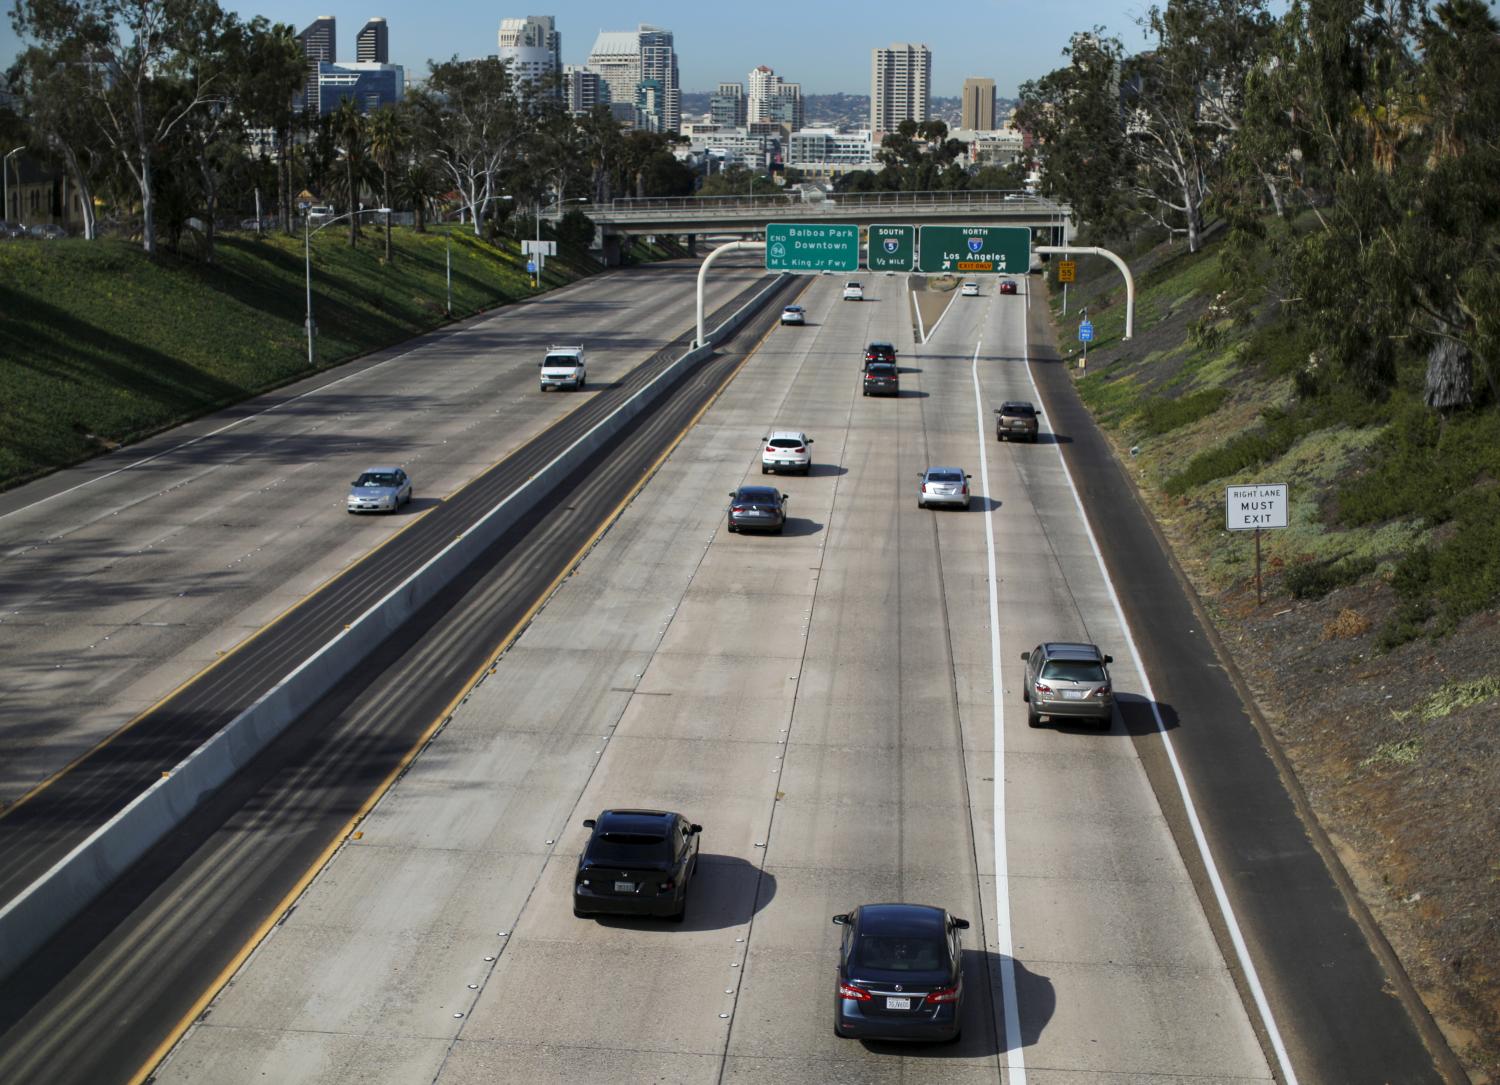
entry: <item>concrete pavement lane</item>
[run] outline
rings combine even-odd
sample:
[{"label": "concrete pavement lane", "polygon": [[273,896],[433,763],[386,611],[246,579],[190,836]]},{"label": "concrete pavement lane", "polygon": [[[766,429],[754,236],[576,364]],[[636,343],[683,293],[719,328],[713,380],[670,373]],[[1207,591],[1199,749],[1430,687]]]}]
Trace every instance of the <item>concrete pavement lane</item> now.
[{"label": "concrete pavement lane", "polygon": [[[873,278],[874,303],[841,303],[831,277],[808,291],[811,327],[778,329],[434,741],[158,1071],[159,1082],[496,1080],[829,1081],[965,1080],[1092,1081],[1270,1081],[1266,1062],[1128,736],[1069,728],[1027,729],[1018,694],[1019,651],[1047,635],[1118,641],[1107,594],[1053,450],[981,438],[970,358],[978,339],[983,406],[1023,394],[1022,328],[1025,298],[988,297],[949,314],[931,344],[913,345],[898,280]],[[939,904],[967,918],[965,1036],[951,1047],[900,1047],[835,1039],[831,1024],[837,934],[828,917],[860,903],[896,899]],[[704,824],[701,866],[684,924],[574,919],[568,898],[585,817],[618,805],[673,808]],[[759,478],[757,440],[770,427],[804,428],[816,438],[813,474],[777,479],[793,500],[785,536],[729,535],[722,530],[726,490]],[[930,463],[961,464],[974,475],[974,513],[917,510],[916,473]],[[891,338],[901,351],[903,397],[859,396],[859,351],[869,338]],[[996,732],[985,518],[995,529],[1003,730]],[[1130,660],[1116,650],[1119,688],[1136,683]]]},{"label": "concrete pavement lane", "polygon": [[[0,677],[0,808],[96,744],[432,506],[592,395],[541,394],[536,387],[536,363],[550,341],[588,343],[591,391],[605,388],[692,322],[696,264],[680,262],[592,279],[429,336],[237,407],[0,497],[0,651],[8,663]],[[348,482],[364,465],[402,463],[414,477],[416,500],[397,517],[349,517],[341,506]],[[711,304],[721,302],[762,272],[742,260],[711,280]],[[643,308],[659,314],[642,325]]]}]

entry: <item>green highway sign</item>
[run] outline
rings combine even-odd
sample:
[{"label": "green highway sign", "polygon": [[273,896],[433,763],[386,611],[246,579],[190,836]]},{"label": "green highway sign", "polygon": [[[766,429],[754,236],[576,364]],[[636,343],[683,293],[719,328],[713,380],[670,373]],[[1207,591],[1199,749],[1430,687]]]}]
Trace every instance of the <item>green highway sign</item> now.
[{"label": "green highway sign", "polygon": [[870,225],[868,237],[867,266],[871,271],[886,271],[909,272],[915,269],[915,254],[916,228],[911,225]]},{"label": "green highway sign", "polygon": [[824,224],[768,224],[766,228],[765,268],[771,271],[806,272],[832,271],[853,272],[859,268],[859,229],[858,225]]},{"label": "green highway sign", "polygon": [[925,273],[997,273],[1024,274],[1029,270],[1031,231],[1025,227],[968,226],[922,226],[920,234],[919,270]]}]

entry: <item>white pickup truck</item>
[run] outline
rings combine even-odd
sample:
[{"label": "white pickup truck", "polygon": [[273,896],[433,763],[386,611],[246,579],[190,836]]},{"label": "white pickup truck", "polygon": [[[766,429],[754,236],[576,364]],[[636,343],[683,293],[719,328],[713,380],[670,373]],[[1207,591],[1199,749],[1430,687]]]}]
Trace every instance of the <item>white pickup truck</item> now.
[{"label": "white pickup truck", "polygon": [[566,388],[581,390],[586,386],[586,367],[584,349],[581,345],[563,346],[554,345],[549,347],[546,355],[540,364],[540,387],[542,391],[552,388]]}]

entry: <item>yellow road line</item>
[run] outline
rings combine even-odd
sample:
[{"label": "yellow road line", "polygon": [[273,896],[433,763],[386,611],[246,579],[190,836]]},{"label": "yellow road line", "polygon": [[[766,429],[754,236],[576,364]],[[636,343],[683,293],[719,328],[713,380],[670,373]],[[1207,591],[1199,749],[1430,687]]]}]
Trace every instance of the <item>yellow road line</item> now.
[{"label": "yellow road line", "polygon": [[[492,661],[480,666],[359,808],[246,941],[130,1079],[129,1085],[142,1085],[191,1026],[352,834],[357,824],[368,815],[493,666]],[[486,658],[491,661],[506,651],[634,499],[764,343],[776,325],[767,330],[655,460],[579,549]]]}]

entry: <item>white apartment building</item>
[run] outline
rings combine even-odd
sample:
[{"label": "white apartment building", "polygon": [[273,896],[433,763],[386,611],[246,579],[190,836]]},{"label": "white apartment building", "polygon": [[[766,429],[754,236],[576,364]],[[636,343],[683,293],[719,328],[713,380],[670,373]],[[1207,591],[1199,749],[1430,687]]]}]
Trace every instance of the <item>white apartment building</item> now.
[{"label": "white apartment building", "polygon": [[508,64],[516,79],[534,84],[555,80],[562,70],[560,55],[560,33],[556,30],[554,16],[529,16],[525,18],[505,18],[501,20],[498,33],[498,57]]},{"label": "white apartment building", "polygon": [[903,120],[912,120],[920,123],[930,119],[931,53],[926,45],[897,43],[888,48],[872,50],[871,129],[875,139],[895,130]]},{"label": "white apartment building", "polygon": [[812,176],[831,177],[857,170],[877,170],[883,168],[874,159],[875,148],[871,131],[841,132],[833,128],[810,128],[792,132],[788,141],[786,164]]}]

